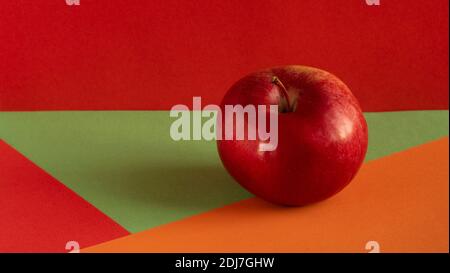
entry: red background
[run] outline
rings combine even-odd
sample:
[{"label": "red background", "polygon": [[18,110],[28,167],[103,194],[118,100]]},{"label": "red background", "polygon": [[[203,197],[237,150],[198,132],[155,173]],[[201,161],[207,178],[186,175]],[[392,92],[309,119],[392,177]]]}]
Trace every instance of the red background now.
[{"label": "red background", "polygon": [[375,111],[413,109],[448,109],[448,0],[381,0],[381,6],[367,6],[364,0],[298,0],[270,1],[266,0],[226,1],[204,0],[189,1],[173,0],[121,0],[107,1],[81,0],[81,6],[67,6],[64,0],[38,1],[15,0],[1,2],[0,7],[0,110],[25,110],[154,109],[168,109],[178,103],[191,104],[193,95],[203,96],[203,103],[218,103],[232,83],[253,70],[284,64],[303,64],[319,67],[334,73],[347,83],[359,99],[365,111]]},{"label": "red background", "polygon": [[128,235],[130,233],[96,208],[55,179],[26,158],[13,148],[4,142],[0,140],[0,183],[1,187],[0,194],[0,252],[66,252],[65,246],[68,241],[75,240],[83,247],[90,246]]}]

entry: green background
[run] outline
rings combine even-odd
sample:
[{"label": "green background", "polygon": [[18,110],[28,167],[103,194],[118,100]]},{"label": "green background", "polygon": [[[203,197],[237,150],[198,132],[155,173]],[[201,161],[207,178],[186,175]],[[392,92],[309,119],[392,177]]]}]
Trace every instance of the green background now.
[{"label": "green background", "polygon": [[[0,137],[34,162],[116,221],[131,232],[140,231],[228,204],[252,196],[235,183],[222,166],[216,150],[215,142],[201,141],[185,141],[175,142],[170,138],[169,129],[173,120],[167,111],[64,111],[60,112],[0,112]],[[369,128],[369,148],[366,160],[371,160],[448,135],[448,111],[410,111],[402,112],[365,113]]]}]

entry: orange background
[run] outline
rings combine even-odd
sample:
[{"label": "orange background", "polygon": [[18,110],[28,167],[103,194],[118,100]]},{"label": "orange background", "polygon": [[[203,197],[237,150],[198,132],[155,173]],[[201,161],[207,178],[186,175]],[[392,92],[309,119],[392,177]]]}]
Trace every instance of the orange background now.
[{"label": "orange background", "polygon": [[379,243],[381,252],[449,252],[449,205],[448,137],[365,164],[355,180],[340,194],[324,202],[315,205],[299,208],[285,208],[271,205],[259,199],[253,198],[205,213],[86,249],[85,252],[366,252],[365,247],[366,242],[374,240]]}]

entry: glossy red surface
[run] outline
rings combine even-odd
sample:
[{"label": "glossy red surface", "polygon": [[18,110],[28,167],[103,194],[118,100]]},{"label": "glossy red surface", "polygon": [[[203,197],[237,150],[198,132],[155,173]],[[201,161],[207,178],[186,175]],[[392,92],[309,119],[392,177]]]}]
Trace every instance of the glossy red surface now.
[{"label": "glossy red surface", "polygon": [[[336,77],[325,71],[313,68],[298,66],[289,66],[255,73],[241,79],[226,94],[221,105],[223,110],[225,105],[272,104],[280,105],[278,137],[278,147],[273,151],[260,151],[259,146],[262,140],[218,140],[218,150],[223,163],[231,175],[244,187],[255,195],[274,203],[297,206],[324,200],[342,190],[353,178],[363,162],[368,144],[368,132],[367,125],[358,102],[346,85]],[[292,109],[286,109],[287,105],[279,86],[271,82],[275,75],[285,86],[292,105]],[[245,118],[244,122],[247,127],[249,119]],[[233,121],[223,119],[224,123]]]}]

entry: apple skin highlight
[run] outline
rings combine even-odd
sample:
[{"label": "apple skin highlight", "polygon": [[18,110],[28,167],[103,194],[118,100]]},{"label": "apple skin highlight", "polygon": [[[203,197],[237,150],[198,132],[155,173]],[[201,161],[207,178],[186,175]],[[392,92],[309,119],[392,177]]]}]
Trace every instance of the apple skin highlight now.
[{"label": "apple skin highlight", "polygon": [[[368,144],[368,127],[359,104],[350,90],[340,79],[328,72],[315,68],[303,66],[286,66],[264,70],[248,75],[237,82],[228,90],[221,103],[222,112],[225,105],[271,105],[275,104],[279,106],[278,125],[278,147],[273,151],[260,152],[259,148],[260,140],[217,140],[217,146],[220,157],[226,169],[242,186],[255,195],[272,203],[289,206],[301,206],[324,200],[336,194],[349,184],[358,171],[364,159]],[[244,119],[246,129],[248,120]]]}]

